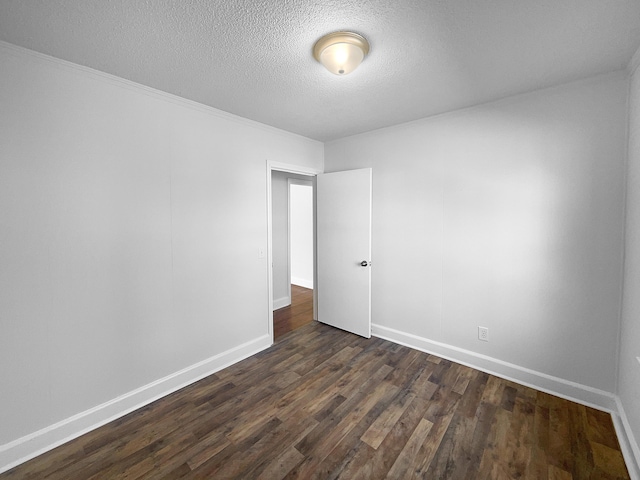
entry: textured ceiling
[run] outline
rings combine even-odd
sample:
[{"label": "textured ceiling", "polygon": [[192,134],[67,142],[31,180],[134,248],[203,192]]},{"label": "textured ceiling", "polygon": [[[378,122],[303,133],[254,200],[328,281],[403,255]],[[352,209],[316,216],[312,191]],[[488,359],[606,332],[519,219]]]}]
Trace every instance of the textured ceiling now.
[{"label": "textured ceiling", "polygon": [[[100,70],[232,113],[319,140],[331,140],[605,72],[624,68],[640,43],[640,0],[629,0],[231,0],[0,0],[0,40]],[[372,52],[355,72],[345,78],[330,74],[312,58],[312,46],[321,35],[346,28],[368,37]]]}]

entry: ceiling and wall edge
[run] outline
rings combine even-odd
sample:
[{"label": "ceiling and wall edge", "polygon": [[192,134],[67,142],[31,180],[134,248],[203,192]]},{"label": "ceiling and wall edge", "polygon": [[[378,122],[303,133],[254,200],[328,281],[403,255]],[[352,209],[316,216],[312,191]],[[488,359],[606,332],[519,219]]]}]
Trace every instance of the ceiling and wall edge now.
[{"label": "ceiling and wall edge", "polygon": [[239,124],[250,126],[257,129],[291,138],[302,139],[313,144],[338,143],[344,139],[362,137],[381,131],[386,131],[424,123],[441,118],[470,111],[488,105],[497,104],[519,98],[523,98],[541,91],[547,91],[573,84],[579,85],[596,79],[613,75],[631,75],[640,65],[640,45],[625,69],[611,71],[591,76],[517,94],[511,95],[461,108],[447,111],[413,120],[392,125],[327,141],[321,141],[282,129],[191,100],[98,70],[45,54],[0,40],[0,48],[11,54],[25,56],[32,59],[52,64],[60,68],[65,68],[76,72],[126,89],[140,92],[151,97],[182,106]]},{"label": "ceiling and wall edge", "polygon": [[98,70],[45,54],[0,40],[0,48],[10,54],[29,58],[33,60],[46,63],[75,72],[79,74],[129,90],[138,92],[159,100],[178,105],[235,123],[291,138],[301,139],[310,143],[323,145],[323,142],[295,133],[275,127],[231,113],[160,90]]},{"label": "ceiling and wall edge", "polygon": [[[371,135],[375,135],[383,131],[388,131],[401,130],[408,127],[417,126],[434,121],[475,111],[490,105],[499,105],[536,95],[540,92],[551,92],[557,89],[561,89],[571,85],[579,86],[595,82],[608,77],[630,77],[629,69],[620,69],[563,83],[526,92],[508,96],[458,109],[448,111],[414,120],[356,134],[324,142],[326,144],[337,144],[348,139],[359,138],[365,138]],[[640,66],[640,55],[638,55],[638,66]]]}]

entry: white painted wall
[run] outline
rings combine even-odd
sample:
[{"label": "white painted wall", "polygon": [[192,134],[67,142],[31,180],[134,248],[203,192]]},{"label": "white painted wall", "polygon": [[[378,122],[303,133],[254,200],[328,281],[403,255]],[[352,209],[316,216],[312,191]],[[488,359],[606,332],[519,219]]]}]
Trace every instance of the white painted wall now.
[{"label": "white painted wall", "polygon": [[291,283],[303,287],[313,289],[313,280],[314,276],[313,267],[313,189],[312,185],[290,184],[290,219],[291,229],[290,233],[291,249]]},{"label": "white painted wall", "polygon": [[[111,77],[0,43],[0,446],[0,471],[13,445],[24,436],[213,357],[268,334],[266,264],[256,253],[266,246],[266,159],[322,169],[323,145]],[[374,167],[373,322],[384,326],[608,392],[615,390],[622,247],[626,77],[617,73],[326,144],[326,171]],[[618,391],[633,434],[640,436],[639,381],[640,305],[635,294],[640,283],[640,216],[639,81],[637,71],[632,78],[627,203],[625,289]],[[477,342],[477,324],[489,327],[490,343]]]},{"label": "white painted wall", "polygon": [[0,43],[0,457],[10,442],[254,339],[268,336],[267,258],[258,258],[258,251],[267,247],[266,160],[323,169],[323,144],[168,96],[144,87]]},{"label": "white painted wall", "polygon": [[640,49],[634,60],[630,87],[629,110],[629,138],[626,204],[625,255],[624,286],[618,388],[619,395],[627,422],[627,434],[634,449],[638,464],[640,466],[640,398],[640,327],[640,71],[637,67],[640,63]]},{"label": "white painted wall", "polygon": [[[325,171],[373,167],[373,219],[372,322],[377,326],[408,334],[412,340],[425,339],[474,354],[476,359],[492,358],[496,366],[517,365],[521,373],[534,372],[607,392],[614,392],[621,291],[627,80],[623,71],[480,106],[325,144]],[[477,326],[489,327],[489,343],[477,340]]]}]

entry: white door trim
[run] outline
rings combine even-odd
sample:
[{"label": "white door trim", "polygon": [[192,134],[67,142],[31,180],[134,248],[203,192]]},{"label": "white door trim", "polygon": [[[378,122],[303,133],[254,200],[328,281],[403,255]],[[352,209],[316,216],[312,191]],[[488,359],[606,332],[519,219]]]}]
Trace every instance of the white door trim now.
[{"label": "white door trim", "polygon": [[[280,171],[313,177],[324,172],[318,169],[266,160],[267,195],[267,273],[268,295],[268,310],[267,314],[268,332],[271,339],[271,345],[274,341],[273,322],[273,263],[273,256],[272,221],[272,171]],[[315,239],[316,234],[315,229],[315,212],[316,208],[315,201],[315,191],[313,208],[314,215],[314,284],[317,284],[316,252]],[[314,288],[314,320],[316,320],[317,302],[317,290]]]}]

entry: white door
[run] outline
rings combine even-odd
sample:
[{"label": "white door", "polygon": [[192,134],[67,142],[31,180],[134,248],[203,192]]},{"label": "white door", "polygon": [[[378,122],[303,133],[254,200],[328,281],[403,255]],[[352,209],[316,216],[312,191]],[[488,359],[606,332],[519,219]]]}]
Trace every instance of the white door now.
[{"label": "white door", "polygon": [[372,170],[369,168],[317,175],[317,265],[318,275],[317,296],[318,304],[317,319],[321,322],[369,338],[371,334],[371,201]]}]

